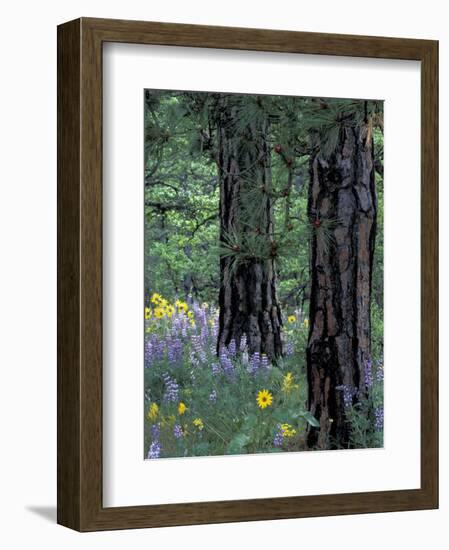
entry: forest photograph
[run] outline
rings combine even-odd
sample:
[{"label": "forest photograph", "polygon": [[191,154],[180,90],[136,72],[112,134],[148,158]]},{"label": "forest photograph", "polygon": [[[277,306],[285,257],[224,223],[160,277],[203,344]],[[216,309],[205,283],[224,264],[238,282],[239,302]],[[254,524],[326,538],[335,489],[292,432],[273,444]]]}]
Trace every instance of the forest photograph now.
[{"label": "forest photograph", "polygon": [[384,364],[383,357],[383,100],[365,99],[282,96],[183,91],[145,90],[144,95],[144,387],[144,459],[373,448],[383,447],[384,414],[383,405]]}]

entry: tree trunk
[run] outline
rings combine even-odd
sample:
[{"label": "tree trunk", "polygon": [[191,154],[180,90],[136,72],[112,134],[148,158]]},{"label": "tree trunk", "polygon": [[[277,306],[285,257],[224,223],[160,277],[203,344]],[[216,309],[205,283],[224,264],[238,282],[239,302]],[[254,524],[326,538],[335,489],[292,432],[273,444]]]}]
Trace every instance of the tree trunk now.
[{"label": "tree trunk", "polygon": [[270,197],[271,183],[270,149],[267,143],[268,120],[260,114],[246,124],[239,123],[239,114],[244,106],[229,95],[220,99],[217,125],[218,147],[218,169],[220,188],[220,242],[231,254],[222,254],[220,259],[219,328],[217,350],[234,340],[237,346],[245,334],[249,352],[265,353],[271,360],[282,354],[281,328],[282,323],[280,307],[276,295],[276,244],[273,233],[272,201]]},{"label": "tree trunk", "polygon": [[308,442],[310,448],[347,448],[350,444],[350,429],[345,412],[365,391],[365,364],[370,361],[370,310],[373,258],[376,229],[376,202],[372,130],[368,119],[357,125],[354,120],[341,128],[335,151],[326,159],[318,152],[312,155],[310,164],[311,180],[309,191],[308,213],[313,233],[311,247],[311,287],[309,337],[307,352],[307,361],[309,392],[309,410],[319,421],[320,429],[309,427]]}]

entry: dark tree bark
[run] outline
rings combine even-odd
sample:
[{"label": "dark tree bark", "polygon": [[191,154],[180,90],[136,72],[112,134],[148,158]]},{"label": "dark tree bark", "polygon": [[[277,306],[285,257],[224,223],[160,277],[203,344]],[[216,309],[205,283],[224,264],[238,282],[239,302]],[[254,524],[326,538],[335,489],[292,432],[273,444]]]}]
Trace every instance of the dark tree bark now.
[{"label": "dark tree bark", "polygon": [[[231,95],[219,101],[217,123],[218,153],[217,159],[220,188],[220,241],[225,246],[234,248],[235,255],[222,255],[220,260],[219,327],[217,349],[228,345],[233,338],[239,347],[242,336],[246,335],[249,351],[264,353],[273,360],[282,354],[281,326],[281,313],[276,293],[276,244],[273,233],[272,201],[270,197],[271,183],[270,149],[267,143],[268,129],[268,120],[260,115],[243,126],[237,121],[243,105],[234,102]],[[259,243],[256,251],[253,243]]]},{"label": "dark tree bark", "polygon": [[312,155],[310,165],[311,179],[309,193],[308,213],[313,233],[311,247],[311,276],[310,319],[307,358],[309,393],[309,411],[320,421],[320,428],[309,427],[308,442],[310,448],[346,448],[350,441],[350,428],[345,416],[345,408],[355,403],[365,390],[365,362],[370,361],[370,306],[377,209],[375,185],[372,129],[368,120],[356,125],[354,119],[341,128],[336,149],[327,160],[317,151]]}]

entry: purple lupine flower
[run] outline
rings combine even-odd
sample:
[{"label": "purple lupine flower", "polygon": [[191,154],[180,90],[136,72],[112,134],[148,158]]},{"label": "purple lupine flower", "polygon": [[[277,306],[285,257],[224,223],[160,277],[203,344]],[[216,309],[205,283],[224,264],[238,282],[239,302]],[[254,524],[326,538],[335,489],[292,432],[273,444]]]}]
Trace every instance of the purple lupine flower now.
[{"label": "purple lupine flower", "polygon": [[162,448],[159,440],[160,432],[160,423],[154,424],[151,428],[151,433],[152,441],[149,448],[147,456],[148,459],[152,459],[159,458]]},{"label": "purple lupine flower", "polygon": [[235,357],[237,351],[235,339],[231,339],[231,340],[228,346],[228,350],[229,354],[231,357]]},{"label": "purple lupine flower", "polygon": [[201,327],[206,329],[206,335],[207,333],[207,314],[205,309],[200,308],[195,312],[197,321]]},{"label": "purple lupine flower", "polygon": [[191,341],[193,349],[198,353],[202,350],[202,344],[198,335],[192,335],[191,337]]},{"label": "purple lupine flower", "polygon": [[230,358],[225,348],[221,348],[220,353],[219,360],[224,372],[227,374],[233,374],[234,370],[234,367]]},{"label": "purple lupine flower", "polygon": [[287,342],[286,347],[286,355],[289,356],[293,355],[294,353],[294,343],[292,342]]},{"label": "purple lupine flower", "polygon": [[343,398],[344,406],[347,409],[351,407],[352,407],[353,402],[353,398],[355,394],[354,388],[348,385],[340,385],[342,386],[337,386],[336,389],[342,390],[343,394]]},{"label": "purple lupine flower", "polygon": [[246,351],[247,349],[247,338],[246,334],[243,334],[240,340],[240,344],[239,346],[240,350],[242,353]]},{"label": "purple lupine flower", "polygon": [[377,365],[376,366],[375,373],[376,381],[380,383],[381,382],[384,380],[384,371],[383,364],[379,361]]},{"label": "purple lupine flower", "polygon": [[177,424],[175,424],[173,428],[173,434],[176,439],[180,439],[184,436],[181,425]]},{"label": "purple lupine flower", "polygon": [[200,363],[199,362],[195,353],[194,350],[191,349],[189,352],[189,357],[190,361],[193,366],[198,367]]},{"label": "purple lupine flower", "polygon": [[367,388],[367,389],[371,389],[373,384],[372,364],[370,359],[368,359],[364,361],[364,370],[365,384]]},{"label": "purple lupine flower", "polygon": [[191,339],[192,345],[193,348],[197,356],[198,358],[199,356],[200,361],[204,363],[206,359],[206,354],[203,348],[203,344],[201,340],[201,337],[197,335],[192,335]]},{"label": "purple lupine flower", "polygon": [[279,423],[276,427],[276,432],[274,437],[273,444],[276,447],[281,447],[284,441],[283,432]]},{"label": "purple lupine flower", "polygon": [[209,400],[210,402],[215,403],[217,399],[217,394],[215,389],[210,393],[209,398]]},{"label": "purple lupine flower", "polygon": [[156,346],[156,351],[157,357],[158,359],[162,359],[164,357],[166,348],[166,345],[164,340],[158,340]]},{"label": "purple lupine flower", "polygon": [[164,383],[165,387],[164,402],[174,402],[178,400],[179,390],[179,386],[175,380],[166,373],[162,376]]},{"label": "purple lupine flower", "polygon": [[208,331],[207,324],[206,324],[201,327],[200,338],[201,342],[204,343],[207,341],[208,337]]},{"label": "purple lupine flower", "polygon": [[374,415],[375,419],[374,426],[376,431],[380,431],[383,429],[384,421],[384,414],[383,407],[378,407],[374,409]]},{"label": "purple lupine flower", "polygon": [[151,436],[153,440],[158,439],[160,435],[160,423],[156,423],[158,424],[153,424],[151,428]]},{"label": "purple lupine flower", "polygon": [[260,356],[259,352],[256,352],[250,357],[249,362],[249,369],[248,367],[249,372],[254,374],[258,369],[260,365]]},{"label": "purple lupine flower", "polygon": [[216,363],[212,363],[211,367],[212,373],[214,376],[218,375],[221,371],[220,365]]},{"label": "purple lupine flower", "polygon": [[151,443],[147,456],[148,459],[155,459],[160,457],[160,455],[162,448],[160,443],[159,440],[155,440]]},{"label": "purple lupine flower", "polygon": [[179,338],[175,337],[176,338],[167,338],[167,354],[168,360],[172,363],[179,361],[182,357],[183,346],[182,342]]},{"label": "purple lupine flower", "polygon": [[213,320],[213,326],[212,324],[211,334],[213,339],[216,339],[218,334],[219,328],[219,321],[217,317],[216,316]]},{"label": "purple lupine flower", "polygon": [[173,342],[173,348],[176,362],[182,359],[183,353],[183,344],[182,340],[178,337],[176,337]]},{"label": "purple lupine flower", "polygon": [[167,338],[167,357],[169,361],[169,362],[173,363],[175,360],[174,351],[171,344],[171,339]]},{"label": "purple lupine flower", "polygon": [[263,353],[261,356],[261,362],[260,364],[261,368],[266,369],[268,369],[270,365],[269,360],[266,354]]},{"label": "purple lupine flower", "polygon": [[177,337],[180,331],[182,324],[182,322],[179,316],[179,313],[177,313],[172,317],[171,334],[176,337]]}]

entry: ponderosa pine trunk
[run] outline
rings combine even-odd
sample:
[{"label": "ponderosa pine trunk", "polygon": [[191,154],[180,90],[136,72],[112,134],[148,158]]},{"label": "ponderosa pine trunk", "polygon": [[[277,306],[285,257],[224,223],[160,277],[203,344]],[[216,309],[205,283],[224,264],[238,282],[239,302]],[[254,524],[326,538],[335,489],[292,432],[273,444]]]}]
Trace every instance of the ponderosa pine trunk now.
[{"label": "ponderosa pine trunk", "polygon": [[[259,116],[243,125],[238,121],[240,105],[229,96],[220,99],[217,123],[218,151],[217,163],[220,186],[220,240],[222,245],[235,248],[235,255],[222,255],[220,259],[219,326],[217,349],[228,346],[233,339],[239,347],[242,338],[245,334],[250,354],[257,352],[266,354],[272,360],[282,354],[281,325],[281,312],[276,293],[276,244],[274,240],[272,202],[270,198],[271,180],[270,150],[267,141],[269,127],[267,118]],[[250,243],[260,242],[260,249],[250,253]]]},{"label": "ponderosa pine trunk", "polygon": [[365,392],[364,366],[371,358],[370,338],[371,334],[370,309],[377,204],[376,200],[372,129],[366,120],[358,125],[353,121],[341,128],[337,145],[332,155],[326,159],[318,152],[312,155],[310,163],[311,181],[309,191],[308,213],[313,233],[311,247],[311,288],[309,338],[307,350],[307,363],[309,390],[309,411],[319,420],[320,428],[309,427],[308,444],[310,448],[347,448],[350,444],[350,427],[344,412]]}]

